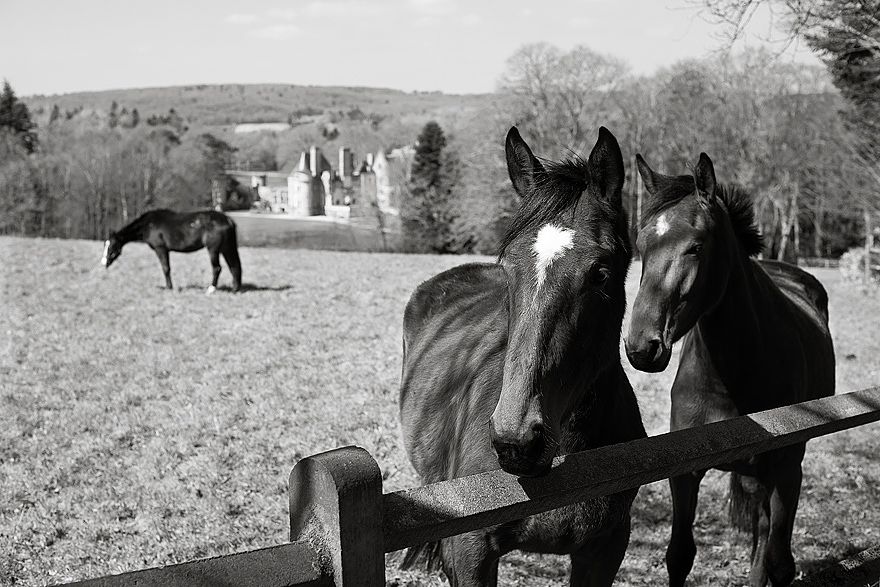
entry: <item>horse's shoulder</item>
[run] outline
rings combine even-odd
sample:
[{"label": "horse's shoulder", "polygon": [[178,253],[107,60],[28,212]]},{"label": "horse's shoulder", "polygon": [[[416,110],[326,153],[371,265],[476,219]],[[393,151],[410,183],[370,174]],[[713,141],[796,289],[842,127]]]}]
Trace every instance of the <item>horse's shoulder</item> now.
[{"label": "horse's shoulder", "polygon": [[451,268],[432,277],[419,285],[411,295],[404,312],[404,327],[407,332],[417,328],[431,317],[440,312],[457,310],[464,303],[471,303],[480,299],[503,299],[507,294],[506,278],[500,265],[487,263],[468,263]]},{"label": "horse's shoulder", "polygon": [[481,436],[467,432],[474,422],[487,422],[496,402],[501,379],[503,352],[506,345],[507,285],[503,270],[498,265],[473,263],[452,268],[429,279],[417,287],[411,296],[404,314],[403,334],[404,348],[399,401],[403,440],[412,463],[425,483],[477,472],[470,467],[494,463],[489,443]]},{"label": "horse's shoulder", "polygon": [[828,294],[822,283],[813,275],[797,266],[784,262],[772,260],[761,260],[754,263],[767,274],[777,288],[795,305],[805,310],[810,310],[820,316],[826,325],[828,320]]}]

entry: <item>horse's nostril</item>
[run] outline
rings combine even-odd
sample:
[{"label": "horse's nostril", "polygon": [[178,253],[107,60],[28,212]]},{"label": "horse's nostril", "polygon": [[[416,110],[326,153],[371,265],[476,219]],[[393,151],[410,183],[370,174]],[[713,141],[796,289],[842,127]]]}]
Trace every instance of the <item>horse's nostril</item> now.
[{"label": "horse's nostril", "polygon": [[540,458],[545,451],[546,445],[546,441],[542,431],[539,431],[530,441],[526,447],[525,451],[528,459],[535,460]]},{"label": "horse's nostril", "polygon": [[528,437],[514,442],[501,441],[497,439],[493,439],[493,447],[502,465],[510,463],[524,464],[525,463],[531,463],[539,459],[544,453],[547,445],[544,433],[542,427],[532,427]]},{"label": "horse's nostril", "polygon": [[651,338],[647,343],[647,349],[645,355],[651,359],[655,361],[660,358],[660,356],[662,353],[662,344],[660,338]]},{"label": "horse's nostril", "polygon": [[530,431],[531,435],[528,439],[528,441],[533,441],[536,439],[543,437],[544,433],[544,426],[540,423],[535,423],[531,426]]},{"label": "horse's nostril", "polygon": [[503,464],[507,462],[518,461],[520,458],[520,453],[519,446],[512,443],[504,443],[498,442],[493,444],[493,446],[500,462]]}]

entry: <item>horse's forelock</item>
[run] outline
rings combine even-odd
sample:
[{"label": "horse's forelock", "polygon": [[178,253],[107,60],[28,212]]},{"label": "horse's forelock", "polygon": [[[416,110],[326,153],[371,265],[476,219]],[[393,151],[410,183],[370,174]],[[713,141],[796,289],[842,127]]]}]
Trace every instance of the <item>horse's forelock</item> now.
[{"label": "horse's forelock", "polygon": [[[731,222],[735,235],[749,256],[755,256],[763,250],[763,239],[756,222],[751,196],[745,189],[733,184],[718,184],[715,194]],[[647,200],[640,227],[642,229],[665,216],[668,210],[689,196],[696,195],[696,188],[692,176],[684,175],[667,179],[659,185],[658,191]]]}]

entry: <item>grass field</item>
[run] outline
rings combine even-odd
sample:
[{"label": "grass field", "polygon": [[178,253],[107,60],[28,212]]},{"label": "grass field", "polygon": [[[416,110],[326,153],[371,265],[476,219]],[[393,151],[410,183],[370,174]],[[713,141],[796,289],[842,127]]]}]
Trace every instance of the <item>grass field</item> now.
[{"label": "grass field", "polygon": [[[0,257],[3,261],[0,360],[0,584],[35,585],[71,580],[281,543],[287,539],[287,475],[300,457],[346,444],[363,445],[379,460],[388,491],[417,483],[399,441],[396,406],[400,366],[401,314],[410,291],[425,277],[470,259],[247,248],[241,251],[246,292],[203,295],[210,273],[206,252],[171,256],[176,292],[163,291],[159,264],[145,245],[129,245],[110,271],[99,267],[100,242],[0,238]],[[880,464],[876,457],[880,427],[873,425],[810,442],[805,463],[805,480],[793,545],[800,569],[807,572],[880,542]],[[841,282],[833,270],[816,270],[830,292],[840,392],[880,384],[880,295]],[[725,527],[726,477],[712,472],[704,482],[696,529],[698,549],[692,585],[740,585],[748,573],[749,540]],[[643,487],[634,505],[633,536],[617,582],[622,585],[653,585],[665,582],[663,557],[671,516],[666,483]],[[563,557],[512,554],[503,562],[501,585],[559,585],[568,570]],[[663,374],[650,376],[629,370],[649,433],[662,433],[668,426],[668,392],[675,364]],[[390,585],[440,585],[436,577],[399,574],[389,563]],[[637,279],[632,275],[628,295],[633,298]],[[220,285],[231,283],[225,266]]]}]

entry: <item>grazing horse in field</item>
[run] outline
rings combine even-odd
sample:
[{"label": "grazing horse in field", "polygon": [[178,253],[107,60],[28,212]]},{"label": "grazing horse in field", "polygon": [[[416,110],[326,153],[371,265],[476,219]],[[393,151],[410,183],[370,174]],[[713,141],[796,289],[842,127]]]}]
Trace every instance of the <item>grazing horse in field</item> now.
[{"label": "grazing horse in field", "polygon": [[[620,149],[614,136],[603,127],[588,160],[576,156],[564,162],[539,162],[514,127],[505,140],[509,177],[523,202],[503,240],[498,263],[472,263],[449,269],[418,286],[405,308],[400,413],[404,441],[409,458],[425,484],[502,468],[513,475],[536,476],[548,472],[555,456],[646,436],[635,397],[621,365],[619,342],[625,303],[624,283],[631,255],[621,197],[624,172]],[[611,585],[622,560],[630,535],[630,506],[638,490],[630,490],[410,549],[402,563],[404,568],[423,562],[436,569],[438,558],[453,587],[496,585],[499,557],[515,549],[571,554],[571,585]]]},{"label": "grazing horse in field", "polygon": [[214,211],[200,211],[188,213],[178,213],[164,208],[145,213],[118,231],[111,232],[105,244],[101,262],[107,269],[121,253],[122,248],[127,242],[138,241],[147,243],[155,252],[160,262],[168,290],[173,289],[170,271],[169,252],[193,252],[203,248],[208,248],[213,272],[212,284],[205,293],[214,293],[221,270],[219,258],[222,253],[233,278],[233,292],[241,289],[241,266],[238,252],[236,227],[233,221],[224,214]]},{"label": "grazing horse in field", "polygon": [[[636,242],[643,261],[641,281],[625,343],[630,363],[639,370],[651,372],[663,371],[669,363],[673,343],[683,338],[679,367],[671,391],[671,429],[680,430],[763,410],[833,395],[835,383],[835,360],[828,325],[827,293],[814,277],[791,264],[751,259],[762,250],[762,240],[755,224],[751,198],[741,189],[717,185],[712,162],[703,152],[692,175],[670,177],[653,172],[641,156],[637,157],[639,171],[650,195]],[[805,442],[718,467],[730,472],[730,522],[753,535],[750,585],[787,585],[795,578],[795,565],[791,550],[791,537],[800,491]],[[666,556],[670,585],[684,585],[697,551],[692,532],[699,485],[705,470],[670,479],[673,503],[672,533]]]}]

